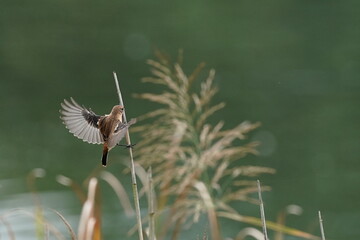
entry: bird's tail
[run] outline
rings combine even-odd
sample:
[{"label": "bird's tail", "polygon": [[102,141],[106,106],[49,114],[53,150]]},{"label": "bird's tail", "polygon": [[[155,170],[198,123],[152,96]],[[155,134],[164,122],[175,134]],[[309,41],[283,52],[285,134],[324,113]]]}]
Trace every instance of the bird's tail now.
[{"label": "bird's tail", "polygon": [[102,163],[103,166],[105,167],[107,165],[107,161],[108,151],[109,150],[106,144],[105,144],[103,148]]}]

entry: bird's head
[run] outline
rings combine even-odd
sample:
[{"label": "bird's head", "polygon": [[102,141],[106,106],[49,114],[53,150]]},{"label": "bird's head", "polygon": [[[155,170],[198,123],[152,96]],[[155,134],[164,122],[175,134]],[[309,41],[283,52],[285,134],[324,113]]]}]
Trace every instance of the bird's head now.
[{"label": "bird's head", "polygon": [[116,105],[112,108],[111,115],[121,115],[123,113],[124,109],[124,107],[120,105]]}]

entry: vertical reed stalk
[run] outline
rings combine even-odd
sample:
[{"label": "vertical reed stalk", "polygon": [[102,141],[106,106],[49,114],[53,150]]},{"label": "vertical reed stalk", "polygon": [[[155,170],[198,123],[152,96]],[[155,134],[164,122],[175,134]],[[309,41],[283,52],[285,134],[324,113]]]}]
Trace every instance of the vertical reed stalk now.
[{"label": "vertical reed stalk", "polygon": [[[139,240],[143,240],[142,222],[141,217],[140,206],[139,201],[139,197],[136,178],[135,167],[133,157],[133,152],[131,147],[129,147],[130,161],[131,172],[132,182],[132,188],[137,220],[137,224],[138,230]],[[124,106],[124,103],[122,97],[116,72],[113,72],[113,74],[119,98],[119,101],[120,105]],[[129,131],[127,131],[126,136],[126,141],[127,145],[131,146],[131,141],[129,133]],[[127,123],[126,116],[125,112],[124,110],[122,117],[123,115],[123,121]]]},{"label": "vertical reed stalk", "polygon": [[154,240],[156,239],[155,234],[155,212],[154,201],[155,203],[154,189],[152,175],[152,171],[151,166],[148,171],[148,181],[149,187],[148,185],[149,197],[148,203],[149,207],[149,240]]},{"label": "vertical reed stalk", "polygon": [[267,234],[266,224],[265,215],[264,206],[262,198],[261,191],[260,181],[258,179],[257,182],[258,192],[260,204],[260,210],[262,225],[264,237],[264,240],[269,240]]},{"label": "vertical reed stalk", "polygon": [[323,220],[321,214],[321,213],[319,210],[318,213],[319,221],[321,233],[321,239],[324,240],[325,240],[325,237],[323,225]]}]

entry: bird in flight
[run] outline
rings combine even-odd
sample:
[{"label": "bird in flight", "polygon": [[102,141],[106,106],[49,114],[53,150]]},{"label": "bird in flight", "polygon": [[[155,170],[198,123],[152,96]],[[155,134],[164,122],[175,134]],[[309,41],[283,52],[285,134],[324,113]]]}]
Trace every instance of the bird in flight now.
[{"label": "bird in flight", "polygon": [[[61,105],[62,109],[60,111],[61,115],[60,117],[68,130],[76,137],[86,142],[94,144],[103,144],[102,166],[106,166],[108,153],[112,148],[119,144],[120,140],[124,137],[129,127],[136,122],[136,119],[131,119],[128,123],[123,122],[122,115],[125,107],[116,104],[112,109],[111,113],[103,116],[98,115],[91,110],[79,105],[72,97],[69,101],[65,99]],[[132,147],[131,145],[126,147]]]}]

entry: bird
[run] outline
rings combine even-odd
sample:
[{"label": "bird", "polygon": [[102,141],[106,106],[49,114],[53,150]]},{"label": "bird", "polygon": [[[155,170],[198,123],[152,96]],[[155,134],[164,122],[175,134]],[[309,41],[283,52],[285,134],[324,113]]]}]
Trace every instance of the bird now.
[{"label": "bird", "polygon": [[[120,105],[115,105],[109,114],[101,116],[96,114],[92,110],[80,105],[71,97],[70,101],[65,99],[61,104],[60,114],[61,114],[60,118],[63,122],[68,130],[76,137],[86,142],[93,144],[103,144],[102,164],[105,168],[107,164],[108,152],[117,145],[122,146],[118,143],[124,138],[129,127],[136,122],[136,119],[132,119],[128,122],[124,122],[122,118],[124,111],[124,107]],[[124,145],[127,147],[131,147],[134,145]]]}]

